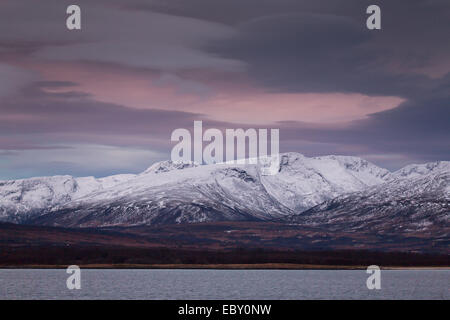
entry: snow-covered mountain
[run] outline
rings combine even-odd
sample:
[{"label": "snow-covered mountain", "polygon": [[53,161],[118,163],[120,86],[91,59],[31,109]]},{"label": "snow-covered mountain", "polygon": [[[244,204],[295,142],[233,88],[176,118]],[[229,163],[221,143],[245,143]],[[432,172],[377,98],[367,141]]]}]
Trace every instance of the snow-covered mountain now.
[{"label": "snow-covered mountain", "polygon": [[365,160],[357,157],[343,156],[326,156],[309,158],[297,153],[288,153],[281,156],[279,173],[275,175],[263,177],[262,183],[268,192],[281,203],[287,206],[296,212],[301,212],[313,206],[343,194],[364,190],[369,186],[376,185],[390,180],[394,178],[388,170],[380,168]]},{"label": "snow-covered mountain", "polygon": [[132,179],[135,175],[116,175],[98,179],[90,177],[75,178],[71,176],[38,177],[34,178],[5,181],[0,181],[0,221],[22,222],[34,216],[42,214],[48,209],[87,195],[95,191],[110,188],[119,183]]},{"label": "snow-covered mountain", "polygon": [[343,195],[318,205],[298,215],[287,217],[287,221],[310,226],[319,226],[335,231],[366,231],[371,230],[381,234],[385,233],[418,232],[431,232],[434,236],[448,239],[450,232],[450,162],[443,161],[419,165],[410,165],[391,174],[394,178],[385,183],[376,185],[359,192]]},{"label": "snow-covered mountain", "polygon": [[438,162],[433,162],[422,164],[414,164],[406,166],[398,171],[394,172],[394,176],[398,178],[413,178],[426,176],[432,174],[430,175],[445,173],[450,171],[450,161],[436,161]]},{"label": "snow-covered mountain", "polygon": [[166,161],[155,164],[139,175],[123,175],[99,179],[89,178],[58,177],[40,178],[0,182],[0,220],[7,221],[76,227],[155,224],[233,220],[273,220],[300,213],[323,202],[344,194],[361,191],[397,178],[388,171],[357,157],[331,156],[309,158],[297,153],[282,154],[277,175],[264,175],[264,166],[256,164],[222,164],[199,166],[194,163],[185,163]]}]

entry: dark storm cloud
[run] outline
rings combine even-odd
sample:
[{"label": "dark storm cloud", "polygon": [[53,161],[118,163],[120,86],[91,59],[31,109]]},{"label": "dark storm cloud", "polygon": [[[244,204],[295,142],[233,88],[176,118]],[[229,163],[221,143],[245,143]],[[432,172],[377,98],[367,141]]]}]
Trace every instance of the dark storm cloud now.
[{"label": "dark storm cloud", "polygon": [[210,41],[228,37],[233,34],[233,29],[222,24],[194,19],[146,11],[122,10],[109,1],[95,1],[81,0],[77,2],[82,11],[82,30],[71,32],[65,26],[66,8],[73,2],[65,0],[56,2],[51,0],[41,0],[38,7],[26,0],[6,0],[2,5],[0,12],[0,58],[5,57],[12,60],[19,58],[32,58],[38,61],[88,61],[92,63],[107,63],[134,68],[175,71],[179,69],[200,68],[235,70],[241,67],[239,62],[222,59],[200,49],[200,44]]},{"label": "dark storm cloud", "polygon": [[[427,89],[428,77],[418,72],[421,68],[426,70],[426,63],[434,64],[435,50],[442,50],[439,54],[445,54],[448,60],[450,50],[447,39],[450,29],[447,18],[440,13],[436,15],[427,15],[426,20],[434,19],[436,21],[429,29],[423,22],[424,17],[415,18],[416,12],[400,14],[394,22],[387,19],[381,31],[370,31],[366,29],[364,19],[347,16],[339,16],[332,14],[302,13],[293,13],[265,16],[239,24],[237,36],[210,46],[210,50],[225,57],[246,62],[249,73],[255,81],[271,90],[277,90],[287,92],[356,92],[373,95],[392,95],[407,96],[420,90]],[[409,19],[413,20],[415,26],[419,25],[428,32],[407,28],[402,34],[397,34],[399,28],[403,29],[409,23]],[[440,57],[436,63],[447,62]],[[389,10],[383,7],[383,11],[389,15]],[[366,18],[363,10],[359,17]],[[415,39],[411,39],[409,32],[415,35]],[[450,72],[450,65],[443,66]],[[423,48],[421,43],[432,47]],[[396,40],[391,33],[398,35]]]},{"label": "dark storm cloud", "polygon": [[65,19],[64,15],[67,7],[71,2],[66,0],[56,1],[42,0],[38,3],[25,0],[3,0],[0,5],[0,47],[4,53],[26,54],[30,54],[43,47],[50,45],[54,45],[58,46],[67,45],[71,43],[92,40],[92,38],[86,37],[86,34],[76,33],[68,34],[64,27]]},{"label": "dark storm cloud", "polygon": [[[377,1],[355,0],[338,1],[330,0],[248,0],[244,2],[239,0],[219,1],[200,0],[148,1],[132,0],[121,6],[127,9],[155,11],[224,23],[231,25],[238,30],[234,37],[208,44],[208,49],[219,56],[245,62],[251,77],[269,90],[296,92],[359,92],[372,95],[389,95],[410,96],[428,89],[428,76],[435,74],[441,76],[450,71],[450,42],[448,38],[450,31],[450,4],[444,0],[401,0],[397,1],[381,0]],[[369,31],[366,27],[366,8],[373,3],[382,8],[382,31]]]},{"label": "dark storm cloud", "polygon": [[[211,46],[209,50],[247,62],[249,73],[255,81],[264,86],[269,90],[287,92],[359,92],[375,94],[386,94],[384,89],[393,85],[395,77],[386,74],[382,75],[370,65],[374,55],[360,46],[373,37],[351,19],[332,15],[304,14],[286,14],[259,18],[240,25],[240,31],[238,36],[226,42],[217,43],[215,47]],[[389,83],[381,88],[373,85],[381,77]]]},{"label": "dark storm cloud", "polygon": [[[445,160],[450,158],[450,130],[449,126],[450,112],[450,75],[438,82],[429,94],[403,103],[398,108],[370,115],[368,119],[354,121],[346,127],[318,127],[306,124],[291,122],[280,123],[282,136],[285,141],[284,146],[294,148],[300,136],[304,140],[325,144],[332,144],[331,148],[350,154],[383,154],[387,156],[391,154],[402,154],[408,159],[414,159],[414,161],[428,161]],[[399,163],[393,163],[389,160],[379,160],[378,163],[395,169],[404,164],[404,160]],[[318,153],[324,153],[320,148],[312,151]]]},{"label": "dark storm cloud", "polygon": [[[450,40],[450,3],[444,0],[361,1],[337,1],[329,0],[311,1],[291,0],[269,1],[221,1],[193,0],[188,4],[184,1],[157,1],[147,5],[140,1],[133,1],[127,8],[155,10],[162,12],[221,22],[234,26],[238,31],[234,37],[208,44],[207,50],[223,57],[245,62],[249,76],[268,91],[289,92],[353,92],[371,95],[392,95],[408,99],[397,108],[372,115],[367,119],[353,122],[347,127],[323,127],[300,124],[284,129],[284,137],[328,144],[347,145],[351,151],[354,146],[371,152],[408,154],[417,159],[434,160],[450,158],[448,142],[450,138],[449,112],[450,108]],[[382,10],[382,31],[370,31],[365,28],[366,9],[369,4],[378,4]]]},{"label": "dark storm cloud", "polygon": [[[235,26],[240,30],[235,38],[213,44],[208,49],[227,58],[245,61],[250,76],[256,83],[270,91],[285,92],[350,92],[371,95],[390,95],[408,99],[397,108],[372,115],[367,119],[353,122],[347,127],[324,127],[299,124],[286,127],[283,132],[286,138],[344,145],[351,151],[355,147],[366,152],[393,153],[406,154],[415,159],[434,160],[450,159],[450,150],[448,143],[450,136],[449,114],[450,106],[450,56],[449,25],[450,3],[442,1],[381,1],[377,3],[382,9],[382,31],[368,31],[365,26],[365,9],[369,3],[362,0],[344,13],[341,8],[332,13],[316,12],[317,8],[309,7],[310,12],[293,12],[286,14],[269,14],[241,22]],[[299,1],[298,8],[304,7],[306,3]]]},{"label": "dark storm cloud", "polygon": [[449,122],[450,118],[450,74],[442,82],[443,88],[435,88],[429,94],[409,100],[402,104],[398,108],[374,114],[370,118],[372,127],[378,129],[382,132],[386,133],[397,134],[400,138],[403,130],[406,134],[404,139],[414,139],[433,138],[436,142],[440,141],[448,145],[450,130]]}]

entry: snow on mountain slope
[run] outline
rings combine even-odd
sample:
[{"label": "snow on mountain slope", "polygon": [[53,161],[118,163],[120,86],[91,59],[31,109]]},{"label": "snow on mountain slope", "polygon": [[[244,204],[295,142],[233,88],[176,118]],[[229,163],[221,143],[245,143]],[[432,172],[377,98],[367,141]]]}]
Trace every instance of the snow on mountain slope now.
[{"label": "snow on mountain slope", "polygon": [[34,219],[33,223],[67,226],[100,226],[195,222],[233,220],[272,220],[304,210],[343,193],[358,191],[376,183],[384,182],[390,178],[390,173],[359,158],[334,156],[315,158],[308,158],[295,152],[281,155],[278,174],[270,176],[264,175],[262,170],[271,164],[266,162],[263,167],[257,164],[222,164],[198,166],[192,163],[181,164],[167,161],[153,165],[143,173],[128,181],[111,188],[98,191],[61,206],[54,207],[45,216]]},{"label": "snow on mountain slope", "polygon": [[437,161],[439,162],[434,162],[422,164],[416,164],[405,166],[392,174],[397,178],[414,178],[424,176],[431,174],[439,173],[448,172],[450,171],[450,161]]},{"label": "snow on mountain slope", "polygon": [[117,175],[99,179],[92,177],[75,178],[71,176],[40,177],[27,179],[0,181],[0,220],[4,221],[21,222],[35,215],[39,215],[45,210],[59,204],[66,203],[74,199],[80,198],[100,189],[111,187],[117,184],[128,180],[134,177],[134,175]]},{"label": "snow on mountain slope", "polygon": [[379,184],[362,191],[340,196],[316,206],[300,214],[287,218],[288,221],[304,225],[325,227],[335,231],[347,231],[372,230],[380,233],[391,232],[397,233],[402,232],[421,232],[428,231],[448,238],[450,231],[450,162],[441,162],[421,165],[408,166],[394,173],[394,179],[383,184]]},{"label": "snow on mountain slope", "polygon": [[[397,181],[410,180],[420,172],[424,183],[430,180],[432,174],[448,172],[448,163],[421,165],[417,168],[407,167],[393,174],[360,158],[343,156],[328,156],[309,158],[297,153],[281,154],[278,173],[274,175],[265,175],[267,164],[232,164],[198,165],[192,162],[179,162],[165,161],[154,164],[141,174],[112,176],[100,179],[90,178],[74,178],[69,176],[40,178],[0,182],[0,220],[34,224],[53,225],[69,227],[89,227],[143,225],[239,220],[270,220],[293,216],[292,221],[314,223],[312,208],[328,211],[341,199],[358,199],[362,201],[366,191],[373,194],[373,206],[396,194],[413,197],[418,193],[414,191],[419,184],[401,183]],[[352,203],[356,209],[362,207],[356,200]],[[389,186],[390,193],[385,194],[385,186]],[[324,216],[322,220],[318,220],[328,223]],[[314,207],[320,204],[325,207]]]},{"label": "snow on mountain slope", "polygon": [[213,221],[254,220],[269,220],[280,217],[287,213],[292,214],[290,210],[277,202],[266,192],[260,182],[257,167],[243,169],[238,167],[204,166],[180,171],[176,170],[157,175],[153,174],[140,175],[134,180],[116,187],[101,191],[54,209],[47,214],[32,221],[39,224],[90,227],[107,226],[176,223],[187,223]]},{"label": "snow on mountain slope", "polygon": [[[22,222],[35,216],[40,215],[50,209],[91,194],[104,189],[111,188],[122,183],[133,179],[137,175],[129,174],[122,174],[102,178],[86,177],[77,178],[69,176],[38,177],[34,178],[4,181],[0,181],[0,221]],[[164,161],[155,164],[147,169],[143,174],[154,173],[162,173],[177,169],[181,169],[196,166],[194,163],[180,163],[169,161]]]},{"label": "snow on mountain slope", "polygon": [[335,197],[346,193],[360,191],[370,186],[382,183],[391,180],[393,177],[389,171],[378,167],[361,158],[344,156],[329,156],[309,158],[297,153],[288,153],[281,156],[280,167],[279,173],[275,175],[263,177],[263,184],[270,194],[280,202],[296,212],[300,212],[320,203]]}]

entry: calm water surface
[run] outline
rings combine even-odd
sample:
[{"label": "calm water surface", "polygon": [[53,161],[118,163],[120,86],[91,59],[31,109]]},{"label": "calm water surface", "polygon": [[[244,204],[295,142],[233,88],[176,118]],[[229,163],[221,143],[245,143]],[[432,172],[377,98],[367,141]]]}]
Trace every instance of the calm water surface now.
[{"label": "calm water surface", "polygon": [[210,299],[449,299],[450,270],[381,270],[381,290],[367,290],[366,280],[369,275],[364,271],[306,270],[81,270],[81,290],[67,290],[65,281],[69,275],[63,270],[20,270],[0,270],[0,299],[199,299],[203,300]]}]

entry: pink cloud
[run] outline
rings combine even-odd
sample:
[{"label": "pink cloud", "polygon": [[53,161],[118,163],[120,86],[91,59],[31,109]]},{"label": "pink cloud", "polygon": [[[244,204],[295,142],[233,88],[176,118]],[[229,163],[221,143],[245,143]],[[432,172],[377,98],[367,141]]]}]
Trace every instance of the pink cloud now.
[{"label": "pink cloud", "polygon": [[[268,92],[254,86],[241,74],[206,74],[201,71],[194,71],[177,74],[173,74],[108,67],[95,66],[91,67],[81,64],[54,63],[50,65],[37,65],[33,67],[42,72],[47,80],[71,81],[79,84],[77,90],[89,93],[98,101],[113,103],[139,109],[158,109],[201,113],[214,120],[238,123],[261,124],[287,120],[318,123],[342,123],[365,118],[370,114],[394,108],[404,101],[403,98],[392,96],[371,96],[353,93],[286,93]],[[229,77],[234,77],[235,81],[231,82]],[[68,90],[63,88],[53,90]]]}]

